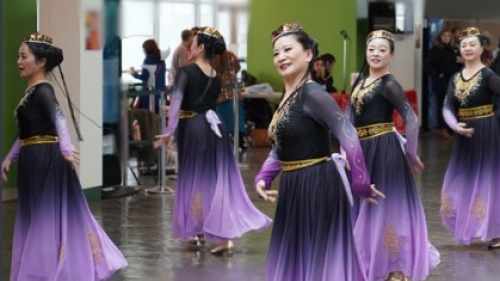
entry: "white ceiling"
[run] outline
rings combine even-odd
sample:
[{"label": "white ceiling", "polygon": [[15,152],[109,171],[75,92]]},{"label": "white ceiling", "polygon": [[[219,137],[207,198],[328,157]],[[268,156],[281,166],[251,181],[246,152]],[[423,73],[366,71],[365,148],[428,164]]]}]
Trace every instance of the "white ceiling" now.
[{"label": "white ceiling", "polygon": [[[500,20],[500,11],[499,7],[500,1],[496,0],[427,0],[425,3],[425,12],[424,14],[426,17],[433,16],[449,19],[495,19]],[[413,0],[416,1],[425,1],[423,0]]]}]

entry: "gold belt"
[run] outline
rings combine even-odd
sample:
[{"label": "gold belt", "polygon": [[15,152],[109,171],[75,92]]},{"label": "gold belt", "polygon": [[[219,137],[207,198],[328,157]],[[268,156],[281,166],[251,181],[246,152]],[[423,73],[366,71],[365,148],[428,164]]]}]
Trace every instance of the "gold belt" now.
[{"label": "gold belt", "polygon": [[26,139],[20,140],[21,142],[21,146],[29,146],[33,145],[42,144],[56,143],[58,142],[58,138],[57,136],[43,135],[36,135],[38,136],[33,136]]},{"label": "gold belt", "polygon": [[459,118],[462,120],[466,120],[483,118],[492,116],[494,115],[493,110],[493,106],[494,105],[490,104],[489,105],[467,108],[460,108],[458,111]]},{"label": "gold belt", "polygon": [[375,123],[377,124],[372,124],[365,126],[355,128],[357,129],[358,136],[360,140],[363,140],[371,138],[385,134],[393,132],[393,123]]},{"label": "gold belt", "polygon": [[308,167],[328,160],[330,157],[326,156],[324,157],[303,160],[289,161],[280,161],[281,165],[282,165],[282,169],[284,172],[296,170]]},{"label": "gold belt", "polygon": [[180,114],[179,118],[181,119],[190,118],[194,117],[197,113],[193,111],[181,110],[180,109]]}]

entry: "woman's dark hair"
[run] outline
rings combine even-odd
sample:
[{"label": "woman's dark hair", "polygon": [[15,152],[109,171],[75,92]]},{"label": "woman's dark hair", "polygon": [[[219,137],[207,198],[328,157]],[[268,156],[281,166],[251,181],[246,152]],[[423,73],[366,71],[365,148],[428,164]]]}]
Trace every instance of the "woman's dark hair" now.
[{"label": "woman's dark hair", "polygon": [[434,40],[434,45],[438,47],[439,49],[443,49],[445,47],[445,43],[443,42],[442,42],[441,38],[444,33],[449,33],[450,37],[450,42],[451,44],[452,36],[451,31],[447,29],[443,29]]},{"label": "woman's dark hair", "polygon": [[51,72],[54,68],[60,65],[64,59],[62,49],[61,49],[50,44],[35,42],[24,42],[28,47],[30,51],[34,56],[36,61],[46,60],[45,61],[44,71],[47,73]]},{"label": "woman's dark hair", "polygon": [[157,60],[161,60],[161,52],[155,40],[151,39],[149,39],[145,41],[142,46],[144,50],[146,55],[151,56],[155,59]]},{"label": "woman's dark hair", "polygon": [[205,58],[209,60],[213,60],[216,55],[221,55],[226,49],[226,45],[223,37],[217,38],[214,36],[198,33],[197,36],[197,42],[198,46],[202,44],[204,45],[205,51]]}]

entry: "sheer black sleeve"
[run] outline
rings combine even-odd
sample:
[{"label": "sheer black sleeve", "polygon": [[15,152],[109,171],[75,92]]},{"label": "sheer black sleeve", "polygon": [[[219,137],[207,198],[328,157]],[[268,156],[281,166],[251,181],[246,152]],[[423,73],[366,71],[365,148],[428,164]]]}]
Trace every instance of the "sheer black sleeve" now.
[{"label": "sheer black sleeve", "polygon": [[408,159],[413,163],[417,158],[418,143],[419,123],[417,116],[409,102],[403,89],[399,83],[395,79],[387,82],[384,88],[383,96],[393,105],[403,118],[405,120],[406,126],[405,134],[407,142],[406,143],[405,148]]},{"label": "sheer black sleeve", "polygon": [[449,83],[446,94],[442,111],[443,117],[445,121],[452,130],[456,131],[458,122],[457,120],[456,113],[457,109],[455,108],[455,104],[453,103],[454,89],[454,77],[456,76],[453,76]]},{"label": "sheer black sleeve", "polygon": [[180,68],[175,80],[175,84],[173,90],[172,99],[169,112],[168,125],[166,129],[163,133],[165,134],[172,135],[175,131],[178,125],[180,113],[180,109],[184,96],[184,92],[189,81],[188,75],[183,68]]},{"label": "sheer black sleeve", "polygon": [[57,101],[53,87],[49,83],[45,83],[37,86],[36,95],[37,100],[42,107],[44,112],[50,117],[50,119],[56,128],[59,140],[60,148],[62,155],[69,155],[73,153],[74,147],[72,143],[66,120],[62,111]]},{"label": "sheer black sleeve", "polygon": [[345,152],[351,168],[352,186],[353,191],[358,195],[362,197],[371,197],[370,178],[365,163],[358,137],[356,129],[348,119],[331,96],[327,93],[319,89],[314,89],[303,93],[303,107],[304,113],[308,115],[322,125],[330,129],[335,136],[339,141],[342,148]]}]

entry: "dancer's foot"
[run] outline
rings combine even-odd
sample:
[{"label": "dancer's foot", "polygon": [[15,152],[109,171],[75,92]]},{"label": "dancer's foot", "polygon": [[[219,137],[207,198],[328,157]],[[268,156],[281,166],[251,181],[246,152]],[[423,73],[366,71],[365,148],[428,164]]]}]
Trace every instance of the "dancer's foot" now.
[{"label": "dancer's foot", "polygon": [[392,272],[390,273],[388,278],[387,281],[408,281],[407,277],[400,271],[396,272]]},{"label": "dancer's foot", "polygon": [[488,249],[491,250],[500,249],[500,238],[495,238],[491,240],[490,241],[488,244]]},{"label": "dancer's foot", "polygon": [[203,234],[199,234],[197,235],[192,237],[188,239],[187,243],[190,245],[195,246],[201,246],[205,244],[205,239]]},{"label": "dancer's foot", "polygon": [[197,237],[200,245],[204,245],[205,243],[205,238],[203,234],[198,234]]},{"label": "dancer's foot", "polygon": [[217,246],[210,250],[211,254],[218,255],[222,254],[225,252],[232,254],[233,248],[234,250],[234,245],[232,241],[228,240],[217,245]]}]

